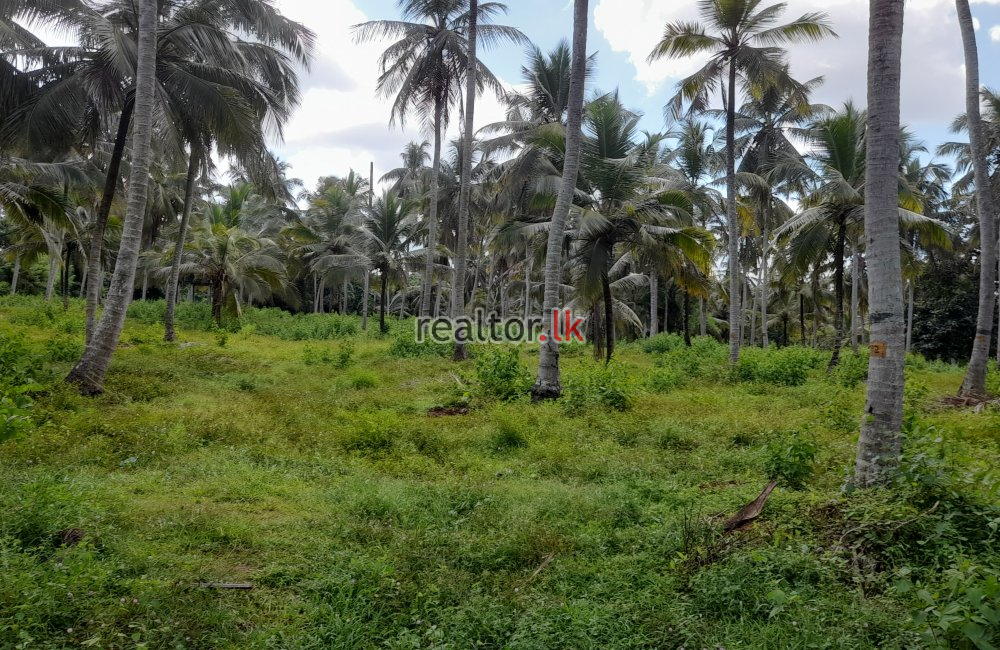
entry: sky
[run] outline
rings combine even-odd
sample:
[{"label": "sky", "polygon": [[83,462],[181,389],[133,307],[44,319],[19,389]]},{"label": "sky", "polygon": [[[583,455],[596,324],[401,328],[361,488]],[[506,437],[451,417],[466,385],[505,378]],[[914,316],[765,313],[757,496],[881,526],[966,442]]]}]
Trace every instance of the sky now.
[{"label": "sky", "polygon": [[[318,43],[315,62],[303,79],[303,103],[286,127],[284,141],[274,143],[277,154],[292,165],[291,174],[312,187],[321,175],[345,175],[350,168],[365,172],[374,160],[376,177],[399,165],[399,154],[408,141],[430,139],[414,122],[402,126],[389,126],[390,100],[376,95],[377,58],[388,43],[356,44],[350,26],[369,20],[399,18],[395,0],[275,0],[281,12],[316,31]],[[668,22],[698,17],[694,0],[591,0],[588,50],[597,54],[597,71],[590,88],[606,91],[618,89],[626,106],[643,114],[643,129],[656,132],[664,129],[662,108],[679,79],[698,68],[699,60],[665,61],[650,65],[645,60]],[[964,67],[960,35],[953,0],[907,0],[903,51],[902,119],[932,151],[939,143],[952,139],[947,126],[964,108]],[[790,47],[791,74],[802,81],[823,75],[826,83],[814,94],[814,101],[836,107],[851,99],[863,106],[866,92],[868,0],[787,0],[787,21],[812,11],[827,11],[839,39]],[[545,52],[572,35],[572,0],[507,0],[510,10],[503,23],[517,27]],[[1000,87],[1000,0],[971,0],[976,23],[983,85]],[[520,82],[523,48],[514,46],[481,53],[485,63],[508,87],[515,88]],[[486,95],[477,104],[476,128],[503,119],[503,112],[496,98]],[[457,136],[458,124],[451,125],[450,136]]]}]

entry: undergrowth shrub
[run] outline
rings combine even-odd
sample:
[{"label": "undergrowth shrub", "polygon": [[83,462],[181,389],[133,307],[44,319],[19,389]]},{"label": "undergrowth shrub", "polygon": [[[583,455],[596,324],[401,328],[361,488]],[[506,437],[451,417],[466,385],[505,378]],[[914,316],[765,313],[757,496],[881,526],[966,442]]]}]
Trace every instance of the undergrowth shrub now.
[{"label": "undergrowth shrub", "polygon": [[867,350],[860,350],[856,353],[849,351],[842,352],[838,366],[827,376],[831,381],[847,388],[853,388],[867,380],[868,374],[869,356]]},{"label": "undergrowth shrub", "polygon": [[308,366],[317,365],[331,365],[339,369],[345,369],[353,363],[354,346],[351,341],[343,341],[334,349],[325,347],[315,348],[309,345],[304,346],[303,351],[303,363]]},{"label": "undergrowth shrub", "polygon": [[674,351],[679,349],[685,347],[684,339],[681,335],[670,333],[661,333],[644,340],[641,345],[644,352],[651,354],[661,354]]},{"label": "undergrowth shrub", "polygon": [[359,369],[351,371],[348,377],[351,387],[356,390],[368,389],[377,387],[379,383],[378,375],[370,371]]},{"label": "undergrowth shrub", "polygon": [[687,377],[682,368],[674,364],[665,365],[657,365],[650,373],[647,380],[647,384],[652,391],[659,393],[667,393],[684,385],[687,381]]},{"label": "undergrowth shrub", "polygon": [[69,335],[58,335],[46,341],[45,345],[46,355],[50,361],[57,362],[69,362],[78,360],[82,355],[84,348],[83,342],[77,338]]},{"label": "undergrowth shrub", "polygon": [[401,358],[438,357],[449,357],[453,351],[453,345],[436,343],[429,341],[417,342],[412,331],[403,331],[395,336],[388,352],[390,356]]},{"label": "undergrowth shrub", "polygon": [[915,584],[911,579],[912,572],[907,566],[898,571],[899,579],[894,586],[894,592],[899,596],[910,599],[912,609],[910,623],[920,635],[925,647],[943,650],[963,647],[994,648],[1000,636],[1000,574],[993,568],[976,564],[968,560],[962,560],[944,571],[939,582],[931,583],[918,580]]},{"label": "undergrowth shrub", "polygon": [[27,348],[23,340],[13,338],[5,334],[0,334],[0,442],[21,436],[33,426],[30,415],[34,402],[31,395],[44,389],[43,384],[50,379],[42,363],[42,359]]},{"label": "undergrowth shrub", "polygon": [[497,451],[507,451],[527,447],[528,441],[524,421],[511,414],[496,409],[493,413],[493,430],[489,438],[490,448]]},{"label": "undergrowth shrub", "polygon": [[632,374],[623,365],[613,362],[609,364],[588,364],[577,367],[566,380],[563,402],[564,408],[569,415],[578,415],[593,407],[598,407],[618,411],[627,411],[633,407],[638,389]]},{"label": "undergrowth shrub", "polygon": [[527,368],[520,362],[519,349],[515,346],[492,346],[483,350],[476,359],[476,373],[479,385],[483,393],[487,396],[509,401],[516,399],[527,394],[532,384],[532,377]]},{"label": "undergrowth shrub", "polygon": [[740,359],[731,372],[732,381],[747,383],[761,383],[784,386],[798,386],[804,384],[808,377],[808,372],[823,365],[826,356],[823,352],[810,348],[796,347],[776,349],[743,348]]},{"label": "undergrowth shrub", "polygon": [[798,432],[786,433],[768,443],[765,469],[769,478],[776,480],[781,484],[796,490],[802,489],[813,472],[813,465],[818,450],[818,446],[814,439]]},{"label": "undergrowth shrub", "polygon": [[240,326],[253,325],[255,333],[273,336],[285,340],[301,341],[310,340],[333,340],[355,335],[360,331],[359,317],[353,316],[344,316],[332,314],[294,314],[275,308],[251,308],[244,311],[238,322]]}]

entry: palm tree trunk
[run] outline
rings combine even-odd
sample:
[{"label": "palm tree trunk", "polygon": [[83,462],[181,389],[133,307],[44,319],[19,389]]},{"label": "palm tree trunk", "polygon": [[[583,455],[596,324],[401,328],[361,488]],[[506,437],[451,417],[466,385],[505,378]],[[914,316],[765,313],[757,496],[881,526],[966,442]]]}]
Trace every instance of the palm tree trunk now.
[{"label": "palm tree trunk", "polygon": [[10,287],[10,295],[16,295],[20,272],[21,260],[21,254],[18,252],[15,256]]},{"label": "palm tree trunk", "polygon": [[606,269],[601,278],[603,294],[604,311],[605,349],[606,358],[605,359],[606,364],[610,363],[613,355],[615,342],[615,334],[614,311],[613,299],[608,272]]},{"label": "palm tree trunk", "polygon": [[656,271],[652,271],[649,278],[650,286],[650,311],[649,336],[652,337],[658,333],[659,326],[658,321],[658,305],[659,279]]},{"label": "palm tree trunk", "polygon": [[846,233],[846,217],[842,214],[839,218],[838,229],[834,252],[835,328],[835,338],[832,356],[827,369],[829,373],[839,364],[841,348],[843,344],[845,325],[844,320],[844,288]]},{"label": "palm tree trunk", "polygon": [[901,261],[899,244],[898,181],[900,158],[900,77],[904,0],[871,0],[870,11],[868,86],[869,119],[867,137],[865,195],[865,235],[870,284],[871,339],[873,352],[870,356],[866,403],[858,446],[854,481],[861,488],[887,483],[899,459],[901,447],[905,351]]},{"label": "palm tree trunk", "polygon": [[180,268],[187,230],[193,205],[195,185],[200,166],[202,151],[200,143],[192,141],[185,187],[185,194],[180,224],[166,287],[166,308],[164,322],[164,341],[175,341],[175,312],[180,274]]},{"label": "palm tree trunk", "polygon": [[761,341],[764,348],[769,347],[768,316],[769,286],[769,260],[768,260],[770,240],[769,239],[769,224],[765,223],[763,238],[764,244],[762,258],[760,298],[761,312]]},{"label": "palm tree trunk", "polygon": [[955,0],[964,47],[966,78],[966,109],[971,155],[973,164],[980,229],[981,248],[979,302],[975,337],[965,378],[959,394],[964,397],[983,397],[987,396],[986,379],[993,325],[997,261],[997,248],[991,244],[997,240],[996,230],[997,207],[994,203],[987,159],[988,154],[980,108],[981,102],[980,74],[974,22],[968,0]]},{"label": "palm tree trunk", "polygon": [[524,318],[526,323],[531,315],[531,294],[532,284],[531,279],[533,263],[533,256],[530,248],[527,253],[525,273],[524,302]]},{"label": "palm tree trunk", "polygon": [[405,318],[406,298],[406,289],[405,285],[401,287],[399,295],[400,295],[400,305],[398,318],[401,320]]},{"label": "palm tree trunk", "polygon": [[574,0],[574,32],[568,106],[568,121],[566,133],[566,148],[562,179],[549,231],[547,244],[542,317],[545,337],[541,345],[537,378],[532,390],[533,400],[556,398],[561,395],[562,388],[560,375],[558,343],[554,340],[551,324],[551,316],[559,306],[559,289],[562,268],[561,257],[562,240],[579,173],[581,144],[581,128],[586,77],[587,57],[586,51],[589,16],[589,0]]},{"label": "palm tree trunk", "polygon": [[728,245],[728,260],[730,280],[729,331],[730,352],[729,359],[731,365],[735,365],[739,358],[741,339],[742,307],[740,300],[739,236],[740,232],[738,223],[735,160],[735,148],[736,90],[737,73],[735,61],[730,59],[726,114],[726,161],[727,215],[729,240]]},{"label": "palm tree trunk", "polygon": [[349,288],[349,284],[346,278],[343,280],[340,298],[340,315],[344,316],[347,312],[347,297]]},{"label": "palm tree trunk", "polygon": [[59,261],[58,257],[49,252],[49,267],[47,279],[47,283],[45,297],[45,302],[51,302],[54,293],[56,277],[58,272],[58,265]]},{"label": "palm tree trunk", "polygon": [[799,297],[799,309],[800,331],[800,341],[802,346],[806,347],[806,330],[804,306],[805,306],[805,299],[800,290]]},{"label": "palm tree trunk", "polygon": [[703,296],[699,296],[699,332],[700,336],[707,336],[707,323],[706,300]]},{"label": "palm tree trunk", "polygon": [[691,345],[690,322],[690,294],[685,288],[684,293],[683,309],[684,317],[684,323],[683,330],[685,343],[689,348]]},{"label": "palm tree trunk", "polygon": [[748,284],[748,280],[745,278],[741,278],[741,292],[739,300],[739,304],[741,307],[739,312],[740,316],[738,320],[739,326],[739,338],[741,346],[742,346],[746,338],[748,338],[746,316],[743,306],[747,304]]},{"label": "palm tree trunk", "polygon": [[[434,308],[433,312],[434,318],[438,318],[441,314],[443,302],[443,284],[438,284],[436,291]],[[454,283],[454,277],[452,277],[452,286]]]},{"label": "palm tree trunk", "polygon": [[367,330],[369,306],[370,278],[370,271],[366,269],[364,273],[363,285],[362,308],[362,330],[363,332]]},{"label": "palm tree trunk", "polygon": [[[753,291],[753,297],[751,309],[751,313],[750,332],[749,336],[750,340],[749,344],[752,347],[756,345],[757,319],[760,291]],[[749,278],[746,283],[749,284]]]},{"label": "palm tree trunk", "polygon": [[[851,241],[852,269],[851,302],[851,346],[852,350],[855,354],[858,352],[860,327],[859,329],[860,273],[860,255],[856,241]],[[909,349],[909,345],[907,345],[907,352]]]},{"label": "palm tree trunk", "polygon": [[[134,126],[131,167],[127,207],[116,266],[102,316],[94,330],[83,356],[70,373],[66,380],[78,384],[82,394],[96,394],[102,392],[104,379],[124,326],[127,310],[133,296],[136,267],[141,245],[148,190],[152,127],[155,98],[157,5],[156,0],[138,0],[139,25]],[[99,246],[103,233],[95,232],[94,236]],[[91,298],[96,292],[88,292],[88,303],[96,303]]]},{"label": "palm tree trunk", "polygon": [[433,271],[437,242],[437,231],[439,180],[441,161],[442,137],[442,123],[446,98],[440,96],[435,102],[433,131],[434,129],[434,149],[429,197],[430,203],[429,207],[427,247],[421,299],[420,316],[425,317],[430,315],[431,303],[431,295],[433,287]]},{"label": "palm tree trunk", "polygon": [[385,269],[380,269],[381,280],[379,312],[379,320],[380,330],[384,335],[388,330],[385,319],[386,316],[387,304],[388,274]]},{"label": "palm tree trunk", "polygon": [[[466,76],[466,92],[461,169],[461,181],[459,205],[459,220],[457,234],[455,275],[457,281],[452,285],[451,318],[457,318],[465,314],[465,286],[467,270],[468,236],[470,221],[470,203],[473,147],[474,143],[474,121],[477,84],[477,34],[478,0],[469,0],[468,43],[468,56]],[[454,361],[465,361],[468,357],[465,342],[456,341],[453,356]]]},{"label": "palm tree trunk", "polygon": [[85,261],[82,268],[80,284],[78,298],[85,298],[88,282],[89,264]]},{"label": "palm tree trunk", "polygon": [[[127,98],[121,111],[114,145],[106,173],[105,183],[101,202],[92,228],[88,261],[88,277],[98,279],[102,264],[104,236],[112,204],[120,177],[120,169],[127,142],[129,131],[133,117],[136,99],[134,95]],[[97,310],[101,300],[102,283],[94,283],[87,292],[85,336],[88,344],[93,334],[97,320]]]},{"label": "palm tree trunk", "polygon": [[905,350],[906,354],[910,354],[912,347],[913,316],[914,312],[915,284],[912,279],[908,281],[908,295],[907,320]]},{"label": "palm tree trunk", "polygon": [[221,321],[223,301],[223,286],[221,281],[220,281],[213,284],[211,288],[212,308],[212,315],[213,321],[216,327],[221,327],[222,322]]},{"label": "palm tree trunk", "polygon": [[141,300],[144,301],[147,299],[148,287],[148,269],[144,269],[143,272],[142,284],[141,295]]},{"label": "palm tree trunk", "polygon": [[64,312],[68,310],[69,288],[70,260],[70,248],[68,244],[64,247],[65,253],[62,263],[61,278],[61,289],[60,287]]}]

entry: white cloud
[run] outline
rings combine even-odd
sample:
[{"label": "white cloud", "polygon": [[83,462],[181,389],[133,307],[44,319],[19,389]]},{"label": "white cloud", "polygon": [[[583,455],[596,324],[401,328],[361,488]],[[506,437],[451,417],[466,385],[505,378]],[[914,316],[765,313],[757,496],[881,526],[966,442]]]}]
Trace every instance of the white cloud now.
[{"label": "white cloud", "polygon": [[975,31],[979,31],[981,27],[981,23],[979,19],[977,17],[973,17],[973,26]]},{"label": "white cloud", "polygon": [[[389,126],[391,100],[377,96],[375,88],[378,75],[377,58],[389,42],[356,44],[350,27],[370,19],[351,0],[330,0],[326,2],[311,0],[279,0],[276,4],[283,14],[312,28],[317,34],[316,58],[309,74],[302,81],[303,93],[301,105],[285,129],[285,142],[277,147],[280,156],[292,165],[291,173],[312,187],[320,175],[345,174],[351,168],[367,174],[370,161],[374,161],[376,177],[398,165],[400,152],[409,140],[431,139],[429,135],[420,132],[417,125],[408,122],[405,130]],[[502,120],[504,114],[497,100],[486,94],[477,104],[476,126]],[[458,137],[458,124],[456,118],[449,128],[449,137]]]},{"label": "white cloud", "polygon": [[[962,110],[962,48],[951,0],[912,0],[907,3],[902,100],[903,118],[912,125],[945,122]],[[866,92],[868,0],[801,0],[792,4],[785,17],[790,20],[810,11],[826,11],[841,38],[814,44],[795,45],[789,48],[793,73],[802,80],[824,75],[826,82],[815,97],[816,101],[837,105],[850,98],[861,104],[865,103]],[[697,7],[694,3],[656,2],[649,0],[599,0],[595,9],[595,23],[615,51],[625,53],[636,69],[636,80],[645,85],[651,94],[667,96],[678,79],[697,68],[699,60],[647,63],[646,57],[661,36],[664,25],[673,20],[697,20]],[[979,0],[979,3],[1000,4],[1000,0]]]},{"label": "white cloud", "polygon": [[989,31],[990,37],[993,42],[1000,43],[1000,24],[995,26],[991,27]]}]

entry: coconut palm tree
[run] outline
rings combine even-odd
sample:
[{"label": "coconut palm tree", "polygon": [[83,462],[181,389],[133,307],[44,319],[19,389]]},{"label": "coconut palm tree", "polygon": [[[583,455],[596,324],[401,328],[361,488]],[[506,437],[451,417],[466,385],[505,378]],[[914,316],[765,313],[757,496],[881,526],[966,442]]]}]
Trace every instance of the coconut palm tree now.
[{"label": "coconut palm tree", "polygon": [[[474,127],[475,105],[477,93],[476,72],[478,63],[477,54],[477,40],[478,0],[469,0],[469,15],[467,31],[467,44],[466,93],[464,109],[464,131],[461,155],[461,169],[457,237],[455,252],[455,266],[451,300],[451,318],[456,319],[465,314],[465,297],[470,213],[470,200],[472,180],[472,164],[474,145]],[[455,341],[453,357],[455,361],[463,361],[468,359],[467,349],[464,341]]]},{"label": "coconut palm tree", "polygon": [[77,384],[82,394],[91,395],[102,392],[104,379],[123,328],[128,307],[131,301],[145,215],[149,175],[156,86],[157,8],[154,0],[138,0],[138,43],[135,79],[135,107],[128,203],[118,258],[102,316],[84,353],[67,377],[67,381]]},{"label": "coconut palm tree", "polygon": [[562,271],[562,249],[566,223],[575,193],[580,167],[583,111],[587,69],[587,36],[589,17],[589,0],[575,0],[574,6],[572,59],[567,104],[567,123],[565,133],[565,152],[561,180],[548,235],[544,276],[544,287],[542,315],[544,336],[540,351],[538,375],[531,391],[534,400],[559,398],[562,391],[560,372],[558,343],[552,333],[550,316],[559,306],[559,294]]},{"label": "coconut palm tree", "polygon": [[392,191],[387,191],[370,205],[362,208],[363,222],[360,242],[358,247],[366,256],[371,267],[379,273],[381,282],[380,295],[380,330],[384,333],[388,331],[385,321],[386,310],[388,303],[388,289],[390,281],[396,278],[401,278],[405,286],[405,271],[409,255],[409,248],[419,232],[418,213],[419,203],[411,199],[401,197]]},{"label": "coconut palm tree", "polygon": [[969,364],[960,392],[961,397],[986,397],[986,378],[996,302],[995,287],[997,272],[997,219],[999,215],[989,175],[987,142],[981,112],[981,95],[978,55],[974,23],[968,0],[955,0],[964,49],[966,84],[966,119],[970,142],[970,151],[976,190],[976,201],[979,220],[981,248],[979,301],[976,331]]},{"label": "coconut palm tree", "polygon": [[866,402],[857,452],[854,481],[858,487],[868,487],[886,483],[898,462],[901,450],[905,351],[905,332],[901,259],[899,245],[898,191],[901,150],[900,111],[900,85],[904,0],[872,0],[870,4],[869,32],[868,103],[868,131],[866,139],[865,192],[865,244],[869,277],[869,300],[871,315],[871,345]]},{"label": "coconut palm tree", "polygon": [[[848,102],[839,113],[821,119],[798,133],[810,143],[811,151],[805,160],[794,151],[788,153],[775,164],[774,174],[804,188],[801,206],[805,209],[791,218],[775,231],[775,237],[789,239],[786,251],[792,266],[802,271],[818,261],[832,257],[834,295],[834,314],[835,340],[829,368],[837,366],[845,334],[845,258],[849,242],[855,249],[864,229],[865,140],[867,115]],[[941,245],[947,245],[947,230],[941,222],[921,214],[923,203],[918,190],[909,184],[903,167],[898,173],[898,218],[906,226],[915,230],[924,241]],[[912,138],[905,131],[901,137],[909,158],[922,149],[911,142]]]},{"label": "coconut palm tree", "polygon": [[[461,83],[469,64],[468,36],[469,16],[468,0],[398,0],[403,20],[384,20],[370,21],[353,27],[358,42],[389,39],[394,41],[378,60],[380,72],[377,90],[386,97],[394,96],[391,118],[392,123],[404,124],[409,112],[414,110],[433,135],[434,149],[430,187],[426,254],[420,315],[425,316],[430,313],[431,284],[437,244],[438,186],[444,131],[449,120],[451,107],[458,102],[461,92]],[[527,39],[515,28],[490,23],[491,19],[507,10],[506,5],[498,2],[484,2],[477,7],[478,37],[485,46],[524,43]],[[500,83],[482,62],[477,61],[476,84],[480,91],[488,87],[499,95],[503,93]]]},{"label": "coconut palm tree", "polygon": [[[623,108],[616,93],[597,98],[586,107],[586,133],[581,164],[582,213],[573,234],[576,240],[573,257],[581,271],[577,286],[582,295],[600,295],[604,306],[603,323],[604,342],[595,337],[595,344],[603,347],[607,362],[611,360],[615,344],[614,319],[615,308],[611,283],[614,266],[621,264],[636,266],[633,260],[640,258],[665,260],[687,258],[704,273],[708,272],[710,234],[689,226],[693,204],[673,180],[674,172],[660,162],[663,135],[649,135],[637,142],[639,115]],[[660,270],[668,265],[660,262]]]},{"label": "coconut palm tree", "polygon": [[740,331],[734,324],[742,320],[740,300],[739,239],[740,231],[737,214],[736,147],[736,110],[739,85],[746,91],[780,82],[787,75],[782,44],[816,40],[835,35],[824,13],[805,14],[793,22],[782,24],[777,23],[787,6],[783,3],[760,8],[762,0],[699,0],[698,7],[703,24],[682,22],[668,24],[661,39],[649,56],[650,61],[666,58],[678,58],[707,53],[711,57],[704,67],[678,84],[678,93],[668,106],[677,115],[685,101],[695,110],[707,108],[711,95],[719,89],[720,79],[727,79],[722,93],[726,101],[726,202],[728,229],[730,340],[730,362],[734,363],[739,359]]}]

